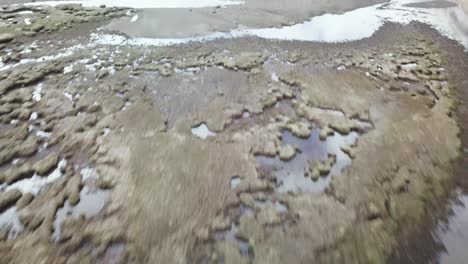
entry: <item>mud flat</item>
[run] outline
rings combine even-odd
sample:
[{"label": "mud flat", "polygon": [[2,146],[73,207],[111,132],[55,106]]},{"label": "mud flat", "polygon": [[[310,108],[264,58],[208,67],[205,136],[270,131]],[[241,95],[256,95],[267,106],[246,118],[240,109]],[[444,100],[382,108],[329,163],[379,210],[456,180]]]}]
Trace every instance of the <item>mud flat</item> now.
[{"label": "mud flat", "polygon": [[[419,23],[405,25],[387,23],[365,40],[335,44],[301,41],[275,41],[249,36],[164,46],[132,44],[130,39],[95,28],[115,18],[133,19],[137,13],[127,8],[59,5],[54,7],[11,7],[2,10],[1,46],[0,89],[0,256],[7,263],[25,263],[32,259],[59,263],[387,263],[398,251],[401,239],[427,218],[429,208],[449,193],[454,183],[454,163],[462,157],[465,131],[459,105],[464,105],[461,88],[467,78],[451,64],[452,59],[465,63],[464,46],[440,36],[437,31]],[[111,40],[101,37],[110,34]]]}]

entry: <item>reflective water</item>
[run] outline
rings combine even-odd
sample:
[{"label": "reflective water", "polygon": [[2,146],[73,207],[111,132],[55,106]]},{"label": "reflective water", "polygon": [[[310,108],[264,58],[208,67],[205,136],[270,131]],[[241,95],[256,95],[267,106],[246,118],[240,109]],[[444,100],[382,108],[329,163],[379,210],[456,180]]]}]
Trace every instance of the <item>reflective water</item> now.
[{"label": "reflective water", "polygon": [[213,137],[216,136],[216,133],[215,133],[210,130],[209,129],[205,123],[203,123],[198,126],[192,128],[191,131],[192,134],[202,139],[205,139],[209,137]]},{"label": "reflective water", "polygon": [[214,238],[215,240],[222,241],[226,241],[230,242],[239,248],[240,254],[243,256],[247,256],[250,254],[249,249],[250,247],[248,242],[240,239],[236,237],[237,229],[238,231],[238,226],[234,223],[232,223],[230,228],[228,230],[215,233]]},{"label": "reflective water", "polygon": [[405,24],[413,21],[425,23],[433,27],[445,36],[458,41],[466,47],[468,47],[468,15],[460,8],[456,6],[451,6],[444,8],[435,9],[419,8],[405,5],[416,1],[394,0],[387,4],[379,5],[362,8],[341,14],[327,14],[313,18],[309,21],[291,26],[279,28],[260,29],[248,30],[249,34],[265,38],[274,39],[296,40],[330,42],[339,42],[363,39],[372,36],[385,22],[391,22]]},{"label": "reflective water", "polygon": [[8,238],[10,239],[15,237],[24,230],[24,226],[21,223],[18,217],[17,210],[16,206],[14,206],[1,213],[0,216],[0,229],[4,229],[9,230],[8,234]]},{"label": "reflective water", "polygon": [[235,189],[241,182],[241,180],[239,176],[233,176],[231,179],[231,184],[230,182],[231,189]]},{"label": "reflective water", "polygon": [[[410,5],[420,1],[394,0],[389,3],[361,8],[340,14],[328,14],[314,17],[307,21],[290,26],[252,29],[234,29],[228,32],[207,33],[203,36],[193,37],[192,33],[184,37],[179,35],[159,37],[156,32],[154,38],[150,37],[129,39],[124,37],[110,34],[93,34],[93,41],[101,44],[118,45],[151,45],[160,46],[213,40],[223,38],[233,38],[247,36],[256,36],[268,39],[293,40],[327,42],[339,42],[352,41],[370,37],[387,22],[406,24],[414,21],[427,24],[434,28],[446,37],[456,40],[468,48],[468,15],[458,6],[445,5],[438,8],[428,8]],[[134,31],[139,31],[144,27],[151,31],[151,26],[146,27],[141,19],[137,28],[132,29],[132,25],[120,26],[129,34]],[[152,35],[149,31],[142,35]],[[127,24],[132,24],[129,19]]]},{"label": "reflective water", "polygon": [[264,38],[272,39],[317,41],[326,42],[337,42],[357,40],[371,36],[375,31],[383,25],[384,21],[375,15],[377,9],[373,7],[371,8],[362,8],[342,14],[327,14],[315,17],[306,22],[290,26],[279,28],[251,29],[247,31],[249,34]]},{"label": "reflective water", "polygon": [[86,186],[80,191],[80,199],[78,203],[74,206],[70,205],[67,199],[64,206],[58,209],[55,218],[53,225],[54,230],[52,236],[52,240],[56,241],[60,238],[61,226],[64,220],[68,218],[72,218],[76,219],[83,215],[87,219],[97,215],[104,207],[108,199],[110,194],[110,190],[103,190],[99,189],[93,190]]},{"label": "reflective water", "polygon": [[36,174],[33,175],[33,177],[24,179],[16,182],[6,187],[6,191],[16,189],[20,190],[23,193],[31,193],[35,195],[39,193],[41,189],[57,180],[58,179],[63,176],[62,170],[64,169],[67,163],[66,160],[61,160],[58,164],[57,168],[50,173],[47,177],[43,177]]},{"label": "reflective water", "polygon": [[[343,145],[351,145],[355,143],[358,135],[355,131],[347,135],[343,135],[336,133],[323,141],[319,139],[320,129],[314,128],[309,139],[303,139],[296,137],[289,131],[284,131],[283,134],[282,144],[290,144],[299,148],[300,152],[290,161],[282,161],[277,157],[273,158],[262,156],[256,156],[257,163],[262,170],[270,171],[272,175],[277,178],[277,191],[282,192],[322,192],[328,185],[331,179],[331,176],[340,174],[345,167],[351,165],[351,158],[340,149]],[[310,177],[304,175],[310,161],[326,160],[329,154],[336,154],[336,162],[331,168],[329,175],[326,177],[320,177],[316,182],[312,181]]]},{"label": "reflective water", "polygon": [[440,222],[435,232],[436,239],[443,245],[443,249],[438,253],[437,262],[441,264],[462,263],[467,263],[468,257],[468,195],[460,195],[452,205],[451,209],[451,213],[448,218],[447,222]]}]

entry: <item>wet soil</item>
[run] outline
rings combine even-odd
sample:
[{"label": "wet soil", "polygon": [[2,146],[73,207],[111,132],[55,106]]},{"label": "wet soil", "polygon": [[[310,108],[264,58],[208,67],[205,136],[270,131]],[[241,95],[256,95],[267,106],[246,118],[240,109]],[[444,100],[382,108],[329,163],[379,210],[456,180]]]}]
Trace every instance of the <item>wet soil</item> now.
[{"label": "wet soil", "polygon": [[468,170],[468,154],[467,150],[468,142],[468,131],[465,124],[468,122],[468,103],[465,99],[468,95],[468,90],[466,89],[468,82],[464,76],[464,72],[468,70],[465,62],[468,58],[467,54],[456,44],[447,41],[436,34],[429,35],[438,42],[446,57],[451,62],[447,68],[453,81],[457,98],[457,102],[455,114],[460,126],[460,138],[462,142],[460,158],[455,161],[453,171],[454,181],[448,188],[447,195],[436,201],[432,201],[428,207],[426,220],[421,223],[421,227],[406,233],[400,240],[402,244],[390,263],[461,263],[467,257],[464,248],[459,246],[466,243],[467,227],[464,220],[467,210],[466,196],[468,192],[468,178],[466,173]]},{"label": "wet soil", "polygon": [[[38,188],[19,188],[19,196],[0,196],[7,209],[1,214],[2,226],[0,249],[2,260],[13,263],[23,263],[32,258],[61,263],[182,263],[198,260],[229,263],[310,263],[386,263],[402,243],[398,236],[414,235],[414,226],[423,223],[431,206],[447,196],[453,185],[453,162],[459,159],[465,141],[461,103],[456,100],[463,97],[466,78],[458,66],[466,61],[462,47],[441,37],[429,27],[414,23],[409,25],[387,24],[371,38],[353,43],[330,44],[290,41],[273,41],[251,37],[165,47],[116,45],[110,46],[93,41],[94,28],[81,27],[85,41],[68,36],[57,49],[44,39],[29,53],[20,53],[36,39],[23,34],[1,47],[2,56],[14,57],[5,63],[0,80],[1,103],[1,180],[6,190],[23,181],[48,180],[34,174],[52,168],[62,174]],[[75,19],[84,24],[82,12],[98,23],[93,11],[74,7],[49,13],[66,15],[57,19],[57,23],[73,25]],[[309,164],[317,160],[321,177],[316,183],[311,179],[315,168]],[[40,146],[61,159],[48,159],[39,152]],[[133,13],[110,9],[112,15],[132,17]],[[10,229],[19,221],[24,230]],[[30,123],[48,136],[29,128]],[[310,178],[303,177],[308,166]],[[59,165],[58,160],[66,160],[66,165]],[[264,171],[265,164],[274,168]]]}]

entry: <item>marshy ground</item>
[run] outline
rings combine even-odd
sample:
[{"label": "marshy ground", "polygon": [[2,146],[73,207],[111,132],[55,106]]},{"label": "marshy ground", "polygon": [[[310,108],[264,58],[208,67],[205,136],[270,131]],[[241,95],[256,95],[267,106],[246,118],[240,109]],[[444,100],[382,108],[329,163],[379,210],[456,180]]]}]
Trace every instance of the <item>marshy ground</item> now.
[{"label": "marshy ground", "polygon": [[[286,6],[279,1],[248,1],[242,5],[223,6],[223,2],[202,8],[144,9],[67,4],[54,6],[30,5],[7,5],[0,10],[0,252],[1,263],[29,263],[33,260],[46,263],[410,263],[416,259],[422,263],[458,263],[466,257],[463,247],[468,229],[465,207],[450,202],[453,196],[466,203],[467,141],[468,55],[465,51],[467,25],[458,3],[444,2],[408,5],[412,1],[348,1],[344,3],[325,1],[299,9],[303,1],[296,0]],[[318,16],[306,23],[302,30],[321,29],[324,34],[301,32],[302,39],[284,39],[278,29],[299,32],[295,25],[320,14],[346,12],[343,16],[371,15],[369,29],[346,36],[321,22],[342,21],[339,15]],[[391,20],[388,14],[397,5],[400,17],[415,16],[405,23]],[[444,13],[453,20],[433,20],[431,16]],[[186,24],[173,21],[177,16],[185,16]],[[456,20],[456,27],[446,26]]]}]

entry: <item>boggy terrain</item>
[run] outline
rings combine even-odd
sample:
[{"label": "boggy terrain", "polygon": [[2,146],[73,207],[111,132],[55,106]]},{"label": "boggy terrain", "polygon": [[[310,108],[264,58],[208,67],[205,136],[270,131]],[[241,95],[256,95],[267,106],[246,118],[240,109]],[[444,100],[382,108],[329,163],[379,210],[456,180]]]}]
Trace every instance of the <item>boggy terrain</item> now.
[{"label": "boggy terrain", "polygon": [[[386,25],[373,38],[354,43],[329,45],[303,42],[282,42],[243,38],[169,47],[133,46],[105,46],[87,38],[90,28],[80,17],[89,16],[88,21],[103,21],[95,12],[110,12],[110,17],[128,15],[128,10],[100,8],[96,10],[67,5],[43,10],[2,10],[8,27],[2,27],[0,52],[3,64],[0,70],[0,218],[1,228],[0,255],[4,263],[27,263],[33,260],[48,263],[385,263],[398,245],[398,234],[418,224],[426,215],[427,206],[447,192],[452,180],[452,163],[460,154],[459,128],[454,115],[456,103],[451,75],[447,60],[428,28],[415,24],[407,26]],[[33,34],[24,24],[24,11],[38,25],[42,15],[57,14],[58,27],[50,27],[49,21]],[[464,53],[461,46],[453,46],[453,52]]]}]

